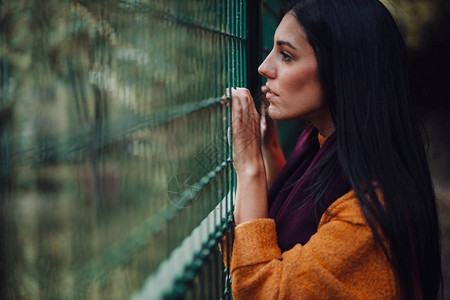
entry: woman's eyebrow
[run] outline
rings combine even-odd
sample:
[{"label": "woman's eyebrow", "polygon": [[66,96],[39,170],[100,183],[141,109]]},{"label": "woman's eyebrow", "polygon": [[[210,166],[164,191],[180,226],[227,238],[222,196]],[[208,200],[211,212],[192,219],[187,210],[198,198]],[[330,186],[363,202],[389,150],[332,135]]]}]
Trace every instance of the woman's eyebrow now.
[{"label": "woman's eyebrow", "polygon": [[290,43],[286,41],[279,40],[275,43],[277,43],[277,45],[285,45],[293,49],[294,50],[296,50],[296,48]]}]

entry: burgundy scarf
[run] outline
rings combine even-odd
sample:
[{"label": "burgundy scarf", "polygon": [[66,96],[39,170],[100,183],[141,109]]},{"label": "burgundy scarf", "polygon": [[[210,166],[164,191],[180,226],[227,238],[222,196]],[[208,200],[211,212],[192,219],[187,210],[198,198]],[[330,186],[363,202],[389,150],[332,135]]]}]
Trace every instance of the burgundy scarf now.
[{"label": "burgundy scarf", "polygon": [[329,136],[321,148],[319,145],[318,138],[318,131],[310,124],[302,133],[299,138],[297,144],[290,157],[271,187],[268,193],[269,213],[269,218],[275,219],[278,242],[279,247],[283,252],[290,249],[297,243],[304,245],[317,230],[321,216],[329,206],[337,199],[352,188],[343,175],[340,168],[324,195],[323,210],[313,204],[314,200],[307,200],[308,195],[306,191],[310,184],[310,179],[307,173],[318,164],[336,144],[336,132]]}]

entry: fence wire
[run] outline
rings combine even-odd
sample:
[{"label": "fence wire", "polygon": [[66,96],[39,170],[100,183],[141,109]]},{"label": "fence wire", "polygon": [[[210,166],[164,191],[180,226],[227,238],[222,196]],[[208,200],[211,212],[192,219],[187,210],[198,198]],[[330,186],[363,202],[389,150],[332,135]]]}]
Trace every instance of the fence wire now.
[{"label": "fence wire", "polygon": [[[219,102],[227,86],[246,86],[246,24],[247,2],[243,0],[186,1],[162,0],[51,0],[47,1],[15,0],[0,4],[0,142],[0,210],[2,273],[3,297],[14,299],[122,299],[131,297],[149,299],[226,299],[231,297],[229,277],[217,248],[223,234],[231,229],[234,179],[228,129],[231,123],[231,111]],[[172,273],[166,276],[168,265]]]}]

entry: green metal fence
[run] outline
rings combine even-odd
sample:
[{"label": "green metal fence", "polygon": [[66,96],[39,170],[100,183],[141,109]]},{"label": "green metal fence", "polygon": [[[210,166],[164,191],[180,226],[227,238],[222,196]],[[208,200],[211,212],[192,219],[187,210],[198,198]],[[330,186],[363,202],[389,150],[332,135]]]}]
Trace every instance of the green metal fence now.
[{"label": "green metal fence", "polygon": [[145,299],[231,299],[229,277],[217,248],[223,234],[231,229],[234,179],[228,129],[231,123],[230,109],[219,102],[227,86],[247,86],[247,76],[253,76],[260,58],[252,52],[262,27],[246,24],[260,18],[261,2],[240,0],[190,1],[164,0],[98,0],[94,1],[56,0],[45,1],[13,0],[0,3],[0,164],[0,204],[2,299]]}]

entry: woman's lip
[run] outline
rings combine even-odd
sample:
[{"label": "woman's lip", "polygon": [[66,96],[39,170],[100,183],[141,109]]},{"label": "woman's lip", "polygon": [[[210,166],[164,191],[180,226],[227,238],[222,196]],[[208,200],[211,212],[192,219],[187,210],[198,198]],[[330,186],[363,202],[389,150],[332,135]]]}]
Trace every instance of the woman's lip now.
[{"label": "woman's lip", "polygon": [[278,96],[278,95],[271,91],[270,91],[266,93],[266,99],[269,100],[277,96]]},{"label": "woman's lip", "polygon": [[266,87],[268,91],[266,94],[266,98],[267,98],[267,94],[269,94],[273,96],[278,96],[278,94],[277,94],[271,89],[269,85],[266,85]]}]

